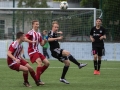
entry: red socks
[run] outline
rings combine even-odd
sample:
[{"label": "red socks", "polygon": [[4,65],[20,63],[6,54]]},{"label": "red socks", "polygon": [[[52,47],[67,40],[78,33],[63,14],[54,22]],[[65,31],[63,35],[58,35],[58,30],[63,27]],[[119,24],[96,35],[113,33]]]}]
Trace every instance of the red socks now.
[{"label": "red socks", "polygon": [[36,83],[37,81],[37,79],[34,71],[30,72],[31,77],[33,78]]},{"label": "red socks", "polygon": [[40,80],[40,77],[43,72],[49,67],[44,65],[43,67],[37,67],[36,72],[37,81],[38,80]]},{"label": "red socks", "polygon": [[28,73],[23,73],[24,82],[28,82]]}]

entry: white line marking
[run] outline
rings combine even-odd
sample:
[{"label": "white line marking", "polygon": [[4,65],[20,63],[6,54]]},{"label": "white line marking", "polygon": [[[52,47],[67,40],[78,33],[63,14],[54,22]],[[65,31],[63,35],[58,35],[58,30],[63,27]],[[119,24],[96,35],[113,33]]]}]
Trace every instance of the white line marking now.
[{"label": "white line marking", "polygon": [[[120,69],[120,68],[100,68],[103,69]],[[62,68],[64,67],[62,67],[48,67],[51,68],[57,68],[55,69],[59,68],[57,69]],[[85,69],[92,69],[94,68],[89,68],[85,67]],[[75,68],[79,68],[77,67],[69,67],[74,69]]]},{"label": "white line marking", "polygon": [[[113,70],[120,69],[120,68],[102,68],[101,66],[101,69]],[[55,68],[56,69],[60,69],[64,67],[50,67],[48,68],[54,69]],[[0,65],[0,67],[9,67],[6,65]],[[69,68],[76,69],[74,68],[79,69],[78,67],[77,67],[71,67]],[[84,67],[86,68],[84,69],[94,69],[92,68]]]}]

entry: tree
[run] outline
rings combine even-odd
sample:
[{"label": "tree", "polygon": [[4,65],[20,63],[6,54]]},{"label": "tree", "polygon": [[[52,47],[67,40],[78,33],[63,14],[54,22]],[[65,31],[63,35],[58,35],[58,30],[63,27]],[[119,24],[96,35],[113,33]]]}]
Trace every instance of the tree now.
[{"label": "tree", "polygon": [[102,9],[103,13],[102,20],[103,18],[103,25],[106,29],[107,27],[107,33],[109,33],[109,36],[114,40],[119,40],[120,41],[119,35],[120,35],[118,32],[120,28],[120,12],[119,14],[120,8],[120,0],[81,0],[80,4],[82,7],[86,7],[97,8],[98,10],[98,8]]},{"label": "tree", "polygon": [[[50,15],[47,15],[51,13],[44,11],[32,10],[26,11],[28,10],[20,10],[22,11],[17,11],[16,16],[16,23],[18,27],[18,28],[22,25],[24,25],[24,22],[30,23],[32,20],[39,20],[41,24],[40,28],[41,30],[46,29],[45,25],[47,21],[47,19],[49,16]],[[47,8],[48,7],[47,2],[47,0],[19,0],[18,7],[22,8],[20,7],[30,8],[28,7],[33,8]]]},{"label": "tree", "polygon": [[120,24],[120,12],[119,14],[120,8],[120,0],[104,0],[102,3],[102,8],[103,6],[102,10],[103,8],[103,24],[107,29],[108,27],[108,29],[110,32],[112,36],[112,37],[113,40],[111,41],[115,40],[113,41],[118,40],[120,40],[119,36],[120,34],[117,32],[119,32]]},{"label": "tree", "polygon": [[81,0],[80,5],[82,7],[90,7],[97,8],[98,10],[99,6],[99,0]]}]

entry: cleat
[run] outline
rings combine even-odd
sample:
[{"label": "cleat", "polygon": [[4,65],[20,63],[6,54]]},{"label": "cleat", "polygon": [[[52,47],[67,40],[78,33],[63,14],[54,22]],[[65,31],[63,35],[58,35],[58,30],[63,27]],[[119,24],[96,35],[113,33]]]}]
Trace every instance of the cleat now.
[{"label": "cleat", "polygon": [[98,73],[98,71],[96,70],[94,70],[94,75],[97,75]]},{"label": "cleat", "polygon": [[39,79],[39,84],[42,85],[46,84],[40,80]]},{"label": "cleat", "polygon": [[97,71],[97,75],[100,75],[100,71]]},{"label": "cleat", "polygon": [[46,84],[40,80],[37,82],[36,83],[37,86]]},{"label": "cleat", "polygon": [[83,66],[84,68],[87,64],[88,63],[84,64],[80,63],[79,68],[80,70]]},{"label": "cleat", "polygon": [[27,87],[33,87],[28,83],[30,82],[24,82],[23,85],[25,85]]},{"label": "cleat", "polygon": [[40,84],[39,82],[35,82],[35,83],[38,87]]},{"label": "cleat", "polygon": [[67,82],[66,79],[61,79],[60,77],[60,82],[62,82],[66,84],[69,84],[68,80]]}]

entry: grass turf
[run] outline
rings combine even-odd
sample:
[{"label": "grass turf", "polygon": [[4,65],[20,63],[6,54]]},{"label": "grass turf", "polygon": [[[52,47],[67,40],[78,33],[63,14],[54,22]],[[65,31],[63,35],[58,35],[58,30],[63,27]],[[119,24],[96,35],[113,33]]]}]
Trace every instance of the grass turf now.
[{"label": "grass turf", "polygon": [[[102,61],[101,74],[102,75],[93,75],[93,61],[80,61],[89,64],[85,67],[81,69],[78,69],[78,67],[72,63],[66,76],[66,78],[70,83],[69,85],[59,82],[59,79],[61,75],[62,69],[64,65],[60,62],[56,60],[49,60],[50,62],[50,66],[41,77],[41,78],[46,84],[43,86],[36,86],[33,80],[29,74],[29,81],[32,86],[32,88],[28,88],[22,85],[23,81],[22,72],[17,72],[10,69],[8,67],[5,59],[1,59],[0,62],[0,90],[120,90],[120,62],[116,61]],[[35,71],[36,64],[31,64],[31,62],[29,62],[30,64],[34,69]]]}]

